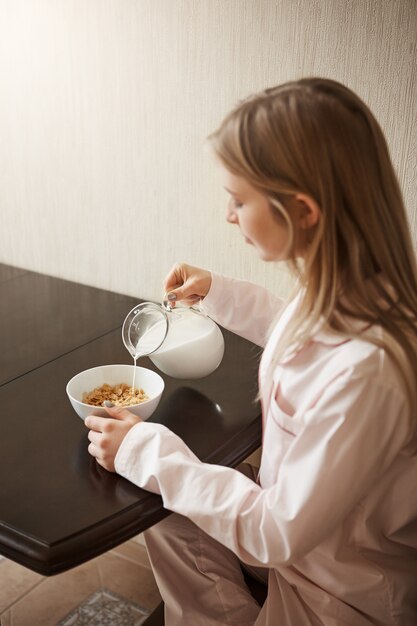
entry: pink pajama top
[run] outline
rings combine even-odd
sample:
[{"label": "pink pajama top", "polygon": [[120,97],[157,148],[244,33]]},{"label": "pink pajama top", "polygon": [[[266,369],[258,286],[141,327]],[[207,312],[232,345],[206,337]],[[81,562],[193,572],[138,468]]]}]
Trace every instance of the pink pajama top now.
[{"label": "pink pajama top", "polygon": [[[145,422],[133,426],[122,443],[115,462],[117,472],[140,487],[161,495],[165,508],[185,516],[231,550],[245,563],[269,568],[268,598],[256,623],[260,626],[302,626],[321,624],[328,626],[417,625],[417,468],[415,414],[410,418],[403,389],[391,360],[383,350],[361,339],[347,340],[319,331],[301,351],[287,355],[274,367],[273,385],[262,394],[264,436],[258,485],[234,469],[202,463],[182,440],[162,425]],[[281,301],[259,286],[213,274],[212,286],[203,303],[205,311],[220,324],[263,347],[271,323],[283,305]],[[295,299],[284,309],[265,347],[260,367],[260,379],[263,383],[278,339],[298,303]]]}]

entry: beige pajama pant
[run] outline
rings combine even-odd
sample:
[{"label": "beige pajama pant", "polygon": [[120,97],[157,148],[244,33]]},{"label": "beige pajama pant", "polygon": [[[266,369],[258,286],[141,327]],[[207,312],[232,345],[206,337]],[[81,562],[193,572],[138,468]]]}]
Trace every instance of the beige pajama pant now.
[{"label": "beige pajama pant", "polygon": [[[157,584],[165,605],[165,626],[253,626],[261,608],[252,596],[245,583],[239,560],[232,552],[210,537],[188,519],[176,514],[172,514],[144,533],[147,550]],[[267,583],[267,570],[249,568],[251,572]]]},{"label": "beige pajama pant", "polygon": [[[188,519],[178,514],[172,514],[145,532],[144,536],[151,564],[158,587],[165,605],[165,626],[253,626],[261,609],[251,594],[244,580],[239,559],[228,549],[209,536]],[[253,576],[266,583],[268,578],[268,570],[264,568],[255,568],[244,566]]]}]

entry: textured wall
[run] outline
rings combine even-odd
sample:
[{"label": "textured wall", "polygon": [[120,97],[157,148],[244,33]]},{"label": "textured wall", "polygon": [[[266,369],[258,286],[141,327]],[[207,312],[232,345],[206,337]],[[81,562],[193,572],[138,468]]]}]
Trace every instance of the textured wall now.
[{"label": "textured wall", "polygon": [[245,247],[236,229],[224,222],[226,195],[220,185],[215,164],[204,141],[234,102],[252,92],[302,75],[323,75],[345,82],[370,104],[386,133],[405,194],[413,230],[417,237],[416,173],[417,137],[416,53],[417,3],[411,0],[0,0],[0,261],[147,298],[159,299],[162,278],[175,260],[184,260],[259,282],[285,293],[288,282],[284,270],[258,261],[252,248]]}]

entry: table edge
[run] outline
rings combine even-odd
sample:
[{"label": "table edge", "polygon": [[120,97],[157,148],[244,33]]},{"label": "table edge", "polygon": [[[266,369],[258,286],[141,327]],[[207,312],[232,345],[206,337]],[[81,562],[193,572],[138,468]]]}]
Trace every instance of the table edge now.
[{"label": "table edge", "polygon": [[[0,543],[2,555],[44,576],[52,576],[68,570],[102,554],[139,534],[171,513],[162,507],[160,496],[144,491],[146,495],[137,505],[133,505],[120,514],[115,515],[92,527],[54,544],[47,544],[35,538],[26,536],[9,526],[0,523]],[[227,442],[219,450],[203,459],[203,462],[213,463],[229,467],[235,467],[244,460],[261,445],[262,429],[261,415],[257,415],[246,427]],[[142,509],[145,504],[147,508],[147,524],[141,523],[138,508]],[[105,528],[105,533],[98,533],[100,527]],[[3,536],[2,529],[7,529],[7,536]]]}]

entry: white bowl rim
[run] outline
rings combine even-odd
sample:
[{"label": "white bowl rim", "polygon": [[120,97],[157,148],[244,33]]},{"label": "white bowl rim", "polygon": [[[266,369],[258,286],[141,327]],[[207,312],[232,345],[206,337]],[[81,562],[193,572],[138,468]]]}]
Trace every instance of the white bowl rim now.
[{"label": "white bowl rim", "polygon": [[133,407],[137,407],[144,406],[155,399],[159,395],[161,395],[164,390],[165,386],[165,382],[161,375],[151,369],[140,366],[136,366],[129,364],[118,363],[120,364],[109,364],[101,365],[89,368],[78,373],[73,376],[67,383],[66,388],[66,392],[69,397],[70,398],[84,407],[92,407],[93,405],[88,404],[81,401],[76,398],[69,392],[68,388],[72,381],[79,376],[93,370],[101,369],[106,368],[112,368],[121,366],[124,367],[135,367],[140,370],[150,372],[158,378],[162,384],[162,388],[160,394],[151,398],[140,403],[135,404],[122,407],[120,408],[125,408],[130,409]]}]

